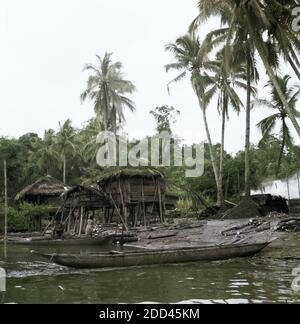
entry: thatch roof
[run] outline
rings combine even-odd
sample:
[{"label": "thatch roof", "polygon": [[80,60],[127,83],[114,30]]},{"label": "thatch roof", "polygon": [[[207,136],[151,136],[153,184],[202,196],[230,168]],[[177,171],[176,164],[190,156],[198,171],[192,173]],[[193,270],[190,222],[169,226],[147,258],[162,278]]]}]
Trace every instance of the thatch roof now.
[{"label": "thatch roof", "polygon": [[16,195],[15,200],[18,201],[26,198],[26,196],[59,196],[69,188],[69,187],[60,181],[50,176],[46,176],[37,180],[36,182],[26,187]]},{"label": "thatch roof", "polygon": [[163,173],[154,168],[145,167],[133,168],[134,167],[130,168],[126,167],[128,168],[110,168],[105,171],[104,172],[100,178],[98,182],[99,185],[112,181],[114,181],[123,178],[139,178],[150,179],[157,178],[164,179],[164,177]]},{"label": "thatch roof", "polygon": [[72,194],[80,192],[88,192],[92,195],[98,196],[102,198],[103,196],[103,194],[96,188],[91,186],[81,185],[77,185],[67,190],[62,193],[61,198],[66,199],[68,199]]}]

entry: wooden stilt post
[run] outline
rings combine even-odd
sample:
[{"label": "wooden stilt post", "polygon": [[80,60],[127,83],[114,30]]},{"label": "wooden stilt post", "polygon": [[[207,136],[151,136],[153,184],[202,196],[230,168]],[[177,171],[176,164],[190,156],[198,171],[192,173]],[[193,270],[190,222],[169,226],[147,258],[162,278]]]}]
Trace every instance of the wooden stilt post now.
[{"label": "wooden stilt post", "polygon": [[160,220],[162,224],[164,220],[163,219],[163,215],[162,200],[161,191],[160,184],[158,184],[158,190],[159,202],[159,206]]},{"label": "wooden stilt post", "polygon": [[128,227],[124,220],[118,207],[111,194],[110,195],[110,199],[113,204],[115,209],[119,216],[123,225],[124,226],[126,231],[128,231]]},{"label": "wooden stilt post", "polygon": [[68,217],[68,221],[67,232],[70,233],[71,231],[71,223],[72,213],[73,211],[71,206],[70,209]]},{"label": "wooden stilt post", "polygon": [[8,199],[7,180],[7,163],[5,159],[4,162],[4,255],[5,259],[7,257],[6,252],[6,247],[8,236]]},{"label": "wooden stilt post", "polygon": [[297,172],[297,177],[298,185],[299,199],[300,197],[300,181],[299,172]]},{"label": "wooden stilt post", "polygon": [[81,237],[82,229],[83,221],[83,217],[84,211],[82,206],[80,209],[80,221],[79,230],[78,237]]},{"label": "wooden stilt post", "polygon": [[121,182],[119,178],[119,190],[121,201],[123,212],[124,217],[124,221],[127,227],[128,227],[128,223],[127,210],[125,204],[122,190],[121,186]]},{"label": "wooden stilt post", "polygon": [[142,178],[141,182],[142,180],[142,201],[143,219],[144,225],[146,228],[146,214],[145,199],[144,186],[144,182]]}]

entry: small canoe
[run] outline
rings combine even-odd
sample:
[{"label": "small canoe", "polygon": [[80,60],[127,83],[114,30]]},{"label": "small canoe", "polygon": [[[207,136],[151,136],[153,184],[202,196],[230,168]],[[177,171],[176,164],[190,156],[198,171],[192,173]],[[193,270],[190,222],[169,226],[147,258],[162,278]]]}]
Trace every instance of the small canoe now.
[{"label": "small canoe", "polygon": [[14,239],[7,242],[10,244],[24,245],[33,246],[97,246],[106,245],[119,242],[121,245],[132,242],[135,242],[139,239],[135,235],[131,234],[115,234],[111,235],[105,235],[97,237],[83,237],[79,238],[59,239],[51,239],[43,237],[36,237],[28,238]]},{"label": "small canoe", "polygon": [[20,239],[16,240],[12,240],[7,243],[12,244],[20,245],[37,246],[86,246],[103,245],[108,244],[113,242],[114,238],[113,236],[109,235],[105,236],[93,238],[81,237],[83,238],[62,239],[58,239],[38,238]]},{"label": "small canoe", "polygon": [[32,253],[43,257],[56,264],[73,268],[86,269],[92,269],[136,266],[179,263],[203,261],[207,261],[224,260],[234,258],[253,256],[269,245],[269,242],[267,243],[235,245],[229,245],[209,247],[198,247],[178,249],[158,250],[127,251],[125,252],[115,252],[91,254],[72,255],[68,254],[43,254],[33,251]]}]

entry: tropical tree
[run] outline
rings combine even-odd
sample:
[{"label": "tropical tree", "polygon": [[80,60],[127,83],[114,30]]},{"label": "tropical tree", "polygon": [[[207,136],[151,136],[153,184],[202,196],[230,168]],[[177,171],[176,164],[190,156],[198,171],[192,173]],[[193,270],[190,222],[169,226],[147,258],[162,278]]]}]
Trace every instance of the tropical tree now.
[{"label": "tropical tree", "polygon": [[167,105],[163,105],[165,106],[156,107],[155,110],[151,110],[150,113],[155,119],[156,121],[156,129],[158,133],[165,131],[170,132],[168,133],[172,134],[171,124],[177,123],[176,122],[176,118],[179,114],[180,116],[180,111],[175,109],[174,107],[171,107]]},{"label": "tropical tree", "polygon": [[44,131],[44,135],[42,144],[41,144],[33,157],[40,171],[43,175],[50,175],[50,169],[59,164],[60,158],[58,153],[55,149],[55,131],[51,129]]},{"label": "tropical tree", "polygon": [[181,73],[169,84],[183,80],[185,77],[190,76],[190,80],[202,111],[203,118],[209,149],[217,190],[217,204],[222,205],[222,196],[223,189],[220,182],[216,152],[213,146],[207,118],[207,111],[208,105],[215,92],[214,90],[209,90],[209,87],[213,85],[213,80],[206,74],[206,70],[214,66],[208,58],[208,55],[215,45],[216,39],[213,35],[209,34],[203,42],[201,43],[198,37],[191,35],[186,35],[177,39],[175,43],[166,45],[166,50],[174,54],[175,62],[165,66],[167,72],[171,70],[180,71]]},{"label": "tropical tree", "polygon": [[78,147],[78,153],[84,163],[85,164],[89,166],[94,162],[95,164],[96,160],[96,156],[98,147],[97,141],[97,137],[100,131],[105,130],[100,128],[96,118],[93,118],[88,121],[86,126],[81,130],[78,132],[77,137],[76,135],[77,140],[80,144]]},{"label": "tropical tree", "polygon": [[[281,89],[276,77],[276,70],[279,62],[277,54],[269,39],[265,41],[264,37],[266,34],[270,36],[275,40],[277,45],[285,55],[295,49],[299,52],[299,38],[295,31],[293,31],[290,23],[291,14],[287,20],[287,12],[291,13],[291,8],[299,5],[297,0],[286,1],[270,0],[198,0],[200,13],[193,23],[192,29],[197,27],[201,23],[210,17],[216,15],[220,16],[222,23],[228,25],[229,31],[227,41],[227,45],[231,44],[237,30],[242,30],[247,37],[247,41],[252,48],[257,51],[265,67],[270,80],[274,86],[283,105],[300,138],[300,127]],[[297,57],[296,53],[292,52],[292,57],[295,61]],[[284,15],[280,14],[284,11]]]},{"label": "tropical tree", "polygon": [[59,131],[57,134],[55,143],[55,147],[59,153],[63,164],[63,182],[66,183],[67,177],[67,157],[68,155],[72,155],[74,154],[76,150],[74,140],[76,134],[75,130],[72,125],[71,119],[67,119],[64,124],[59,123]]},{"label": "tropical tree", "polygon": [[[261,141],[264,141],[271,136],[276,128],[278,123],[280,122],[280,131],[281,147],[277,165],[277,174],[279,173],[282,160],[285,148],[289,149],[293,149],[293,139],[288,124],[288,115],[282,102],[279,97],[277,90],[275,88],[273,83],[269,81],[266,86],[271,90],[271,100],[263,99],[255,99],[255,104],[258,106],[263,106],[268,108],[272,111],[271,115],[265,118],[257,125],[261,131],[263,136]],[[277,81],[281,88],[282,93],[284,94],[289,105],[290,110],[296,117],[300,117],[300,113],[296,109],[296,105],[298,97],[300,94],[300,87],[289,86],[289,82],[292,78],[288,75],[282,76],[284,77],[277,76]]]},{"label": "tropical tree", "polygon": [[[240,112],[241,107],[245,107],[244,106],[237,92],[236,93],[236,88],[239,88],[247,90],[247,83],[244,81],[247,80],[247,75],[245,65],[239,64],[235,64],[231,56],[231,60],[227,65],[226,70],[223,63],[225,58],[226,52],[224,47],[217,55],[217,61],[212,62],[215,66],[211,69],[214,73],[214,75],[210,77],[214,84],[210,91],[213,93],[218,93],[218,111],[222,117],[221,146],[220,154],[219,173],[220,184],[223,188],[224,165],[225,143],[225,135],[226,121],[229,117],[229,106],[231,106],[236,113]],[[224,201],[223,196],[222,198],[222,204]]]},{"label": "tropical tree", "polygon": [[[235,69],[244,69],[246,78],[245,77],[246,87],[244,87],[247,93],[246,100],[246,120],[245,143],[245,186],[244,190],[247,197],[250,197],[251,193],[251,184],[250,173],[251,168],[250,163],[250,149],[251,145],[250,140],[251,127],[250,129],[251,119],[251,101],[252,95],[255,91],[253,85],[259,80],[259,75],[256,66],[255,49],[249,39],[249,34],[247,30],[240,25],[232,25],[229,27],[223,29],[223,37],[226,41],[224,48],[222,51],[221,66],[223,77],[227,78],[232,72],[232,66]],[[213,7],[211,2],[203,1],[199,1],[200,11],[200,15],[195,19],[190,28],[192,32],[196,30],[198,24],[204,21],[212,15],[217,14],[221,16],[222,23],[229,25],[232,19],[231,8],[229,2],[223,1],[215,1]],[[220,170],[222,174],[222,164]],[[218,29],[216,32],[219,33]]]},{"label": "tropical tree", "polygon": [[102,59],[100,56],[96,55],[98,61],[98,65],[89,64],[85,66],[84,70],[92,73],[89,77],[87,83],[87,89],[81,94],[81,100],[84,101],[88,98],[94,101],[94,108],[99,125],[99,127],[116,133],[119,124],[125,121],[124,110],[126,106],[130,111],[134,111],[135,107],[134,102],[125,95],[131,94],[135,91],[135,87],[131,81],[125,79],[122,70],[123,66],[121,62],[117,62],[113,63],[111,59],[113,53],[106,53]]}]

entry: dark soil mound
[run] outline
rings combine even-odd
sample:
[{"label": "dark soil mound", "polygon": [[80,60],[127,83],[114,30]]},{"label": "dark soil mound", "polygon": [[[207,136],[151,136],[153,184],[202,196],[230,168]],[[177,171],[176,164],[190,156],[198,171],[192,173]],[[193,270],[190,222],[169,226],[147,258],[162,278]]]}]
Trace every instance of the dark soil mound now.
[{"label": "dark soil mound", "polygon": [[259,207],[253,200],[248,198],[244,198],[240,203],[239,205],[231,209],[224,214],[222,218],[225,219],[238,219],[251,218],[258,217],[262,216]]}]

